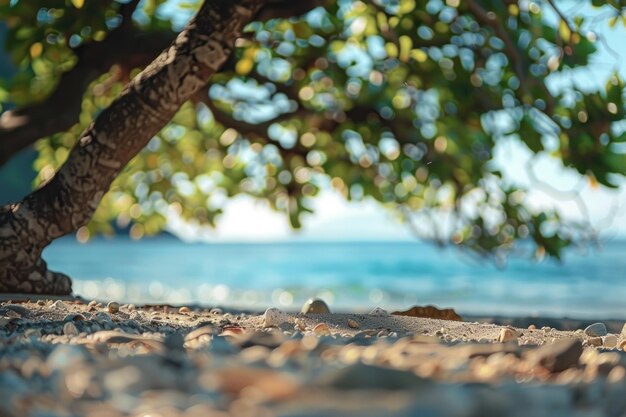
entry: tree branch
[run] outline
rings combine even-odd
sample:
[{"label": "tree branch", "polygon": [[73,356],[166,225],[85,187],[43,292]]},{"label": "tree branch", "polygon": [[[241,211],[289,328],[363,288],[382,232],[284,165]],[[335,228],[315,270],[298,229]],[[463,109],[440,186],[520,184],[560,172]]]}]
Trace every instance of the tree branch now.
[{"label": "tree branch", "polygon": [[281,149],[281,153],[288,155],[296,155],[305,158],[309,150],[297,144],[291,148],[285,148],[278,142],[274,141],[269,138],[267,133],[269,128],[272,124],[292,119],[295,117],[302,117],[309,113],[301,109],[291,113],[285,113],[266,121],[254,124],[246,122],[242,120],[236,119],[230,114],[218,108],[208,95],[208,85],[206,89],[200,90],[192,97],[192,101],[196,103],[201,103],[207,106],[213,115],[214,119],[220,124],[225,127],[234,129],[242,135],[251,137],[250,139],[257,140],[267,144],[271,143],[277,146]]},{"label": "tree branch", "polygon": [[143,67],[174,40],[174,33],[156,32],[149,33],[137,31],[115,30],[103,42],[93,42],[79,46],[75,51],[79,61],[72,69],[62,74],[54,92],[43,101],[20,109],[6,111],[0,117],[0,166],[14,154],[31,145],[40,138],[68,129],[78,122],[84,92],[91,83],[114,65],[119,65],[128,74],[132,68]]},{"label": "tree branch", "polygon": [[523,59],[516,46],[511,39],[505,28],[502,26],[495,16],[492,16],[474,0],[467,0],[468,9],[474,16],[478,22],[493,29],[496,34],[504,43],[509,56],[513,62],[514,69],[520,81],[522,88],[527,89],[523,63]]},{"label": "tree branch", "polygon": [[272,19],[283,19],[302,15],[317,7],[323,6],[329,1],[325,0],[307,0],[303,1],[283,0],[270,0],[266,5],[262,7],[258,14],[256,15],[255,20],[262,21],[266,21]]},{"label": "tree branch", "polygon": [[[145,67],[154,57],[174,40],[176,34],[167,32],[155,32],[147,33],[132,29],[132,15],[140,0],[132,0],[120,6],[119,11],[122,17],[122,24],[116,29],[102,42],[93,42],[79,46],[75,50],[78,61],[74,68],[61,75],[58,85],[52,94],[43,101],[20,109],[7,111],[0,118],[0,166],[9,160],[14,154],[31,145],[38,139],[66,130],[78,122],[84,92],[89,84],[114,65],[119,65],[127,75],[132,69]],[[301,2],[279,0],[269,2],[256,15],[256,20],[265,20],[298,16],[326,3],[326,0],[312,0]],[[224,69],[234,66],[232,55]]]},{"label": "tree branch", "polygon": [[[524,59],[506,29],[497,18],[496,16],[491,14],[484,9],[474,0],[467,0],[467,5],[470,12],[476,19],[481,24],[492,28],[497,36],[504,42],[508,57],[512,60],[514,70],[520,82],[520,86],[526,94],[529,94],[528,85],[528,80],[526,79]],[[545,85],[543,81],[536,81],[536,84],[545,92],[547,101],[546,105],[545,114],[552,115],[555,104],[552,96]]]}]

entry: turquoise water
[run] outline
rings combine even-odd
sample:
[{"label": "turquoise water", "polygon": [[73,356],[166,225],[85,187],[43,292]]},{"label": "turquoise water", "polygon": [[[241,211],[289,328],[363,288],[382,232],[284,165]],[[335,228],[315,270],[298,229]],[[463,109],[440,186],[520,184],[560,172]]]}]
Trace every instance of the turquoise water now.
[{"label": "turquoise water", "polygon": [[286,310],[297,310],[306,299],[312,296],[322,296],[334,310],[366,310],[378,306],[390,309],[406,308],[415,304],[433,304],[443,307],[452,307],[461,313],[519,315],[544,314],[554,316],[603,317],[626,318],[626,242],[608,242],[602,250],[567,253],[564,264],[549,262],[537,263],[520,259],[510,259],[505,269],[489,263],[480,263],[463,256],[452,247],[444,250],[418,242],[392,242],[360,243],[350,242],[247,244],[188,244],[170,237],[149,238],[138,242],[119,237],[114,239],[97,239],[82,245],[70,237],[56,241],[43,253],[50,267],[67,273],[74,278],[76,292],[86,297],[138,302],[196,303],[247,308],[281,307]]}]

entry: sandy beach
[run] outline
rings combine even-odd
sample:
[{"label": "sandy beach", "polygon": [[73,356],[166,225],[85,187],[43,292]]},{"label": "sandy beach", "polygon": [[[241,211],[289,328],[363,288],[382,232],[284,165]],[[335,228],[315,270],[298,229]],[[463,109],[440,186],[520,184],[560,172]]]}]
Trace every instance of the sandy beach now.
[{"label": "sandy beach", "polygon": [[300,416],[622,416],[626,410],[626,357],[621,346],[624,339],[620,331],[597,324],[586,329],[562,330],[573,323],[565,320],[563,328],[524,328],[472,321],[450,321],[392,315],[379,308],[368,314],[317,314],[285,313],[275,308],[258,314],[226,312],[218,308],[120,305],[76,300],[39,300],[29,302],[5,301],[0,307],[0,416]]}]

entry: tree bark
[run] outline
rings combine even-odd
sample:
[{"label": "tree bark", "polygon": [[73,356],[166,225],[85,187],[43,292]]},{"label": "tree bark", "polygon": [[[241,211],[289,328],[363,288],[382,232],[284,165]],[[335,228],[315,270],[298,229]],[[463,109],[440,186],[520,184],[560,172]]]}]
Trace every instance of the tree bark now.
[{"label": "tree bark", "polygon": [[56,238],[69,233],[86,224],[113,180],[124,167],[171,118],[182,104],[208,81],[226,60],[245,26],[260,10],[265,0],[206,0],[196,16],[168,49],[163,52],[145,69],[129,83],[120,97],[98,116],[91,126],[82,134],[67,160],[51,180],[19,202],[0,208],[0,292],[13,292],[67,294],[71,292],[71,281],[66,275],[50,272],[41,257],[42,249]]}]

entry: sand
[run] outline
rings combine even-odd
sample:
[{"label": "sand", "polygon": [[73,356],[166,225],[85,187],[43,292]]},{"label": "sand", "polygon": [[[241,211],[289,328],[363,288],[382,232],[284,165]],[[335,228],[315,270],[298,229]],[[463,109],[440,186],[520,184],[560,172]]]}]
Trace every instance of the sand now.
[{"label": "sand", "polygon": [[623,416],[626,412],[626,355],[621,348],[623,335],[590,336],[581,329],[563,331],[550,327],[530,329],[489,323],[449,321],[390,315],[382,310],[372,314],[289,314],[277,311],[272,317],[276,326],[266,327],[266,315],[260,313],[226,312],[220,309],[188,307],[111,305],[68,298],[63,300],[4,301],[0,307],[0,416],[398,416]]}]

